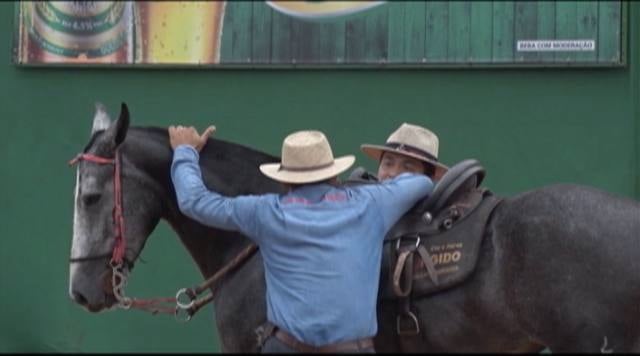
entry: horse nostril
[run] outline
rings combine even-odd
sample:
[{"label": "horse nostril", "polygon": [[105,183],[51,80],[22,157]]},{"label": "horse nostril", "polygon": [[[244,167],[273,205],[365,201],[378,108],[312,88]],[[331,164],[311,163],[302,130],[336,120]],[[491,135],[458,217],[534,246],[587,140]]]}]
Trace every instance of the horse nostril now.
[{"label": "horse nostril", "polygon": [[88,304],[88,303],[87,299],[80,293],[75,291],[72,293],[73,299],[76,303],[81,305],[84,306]]}]

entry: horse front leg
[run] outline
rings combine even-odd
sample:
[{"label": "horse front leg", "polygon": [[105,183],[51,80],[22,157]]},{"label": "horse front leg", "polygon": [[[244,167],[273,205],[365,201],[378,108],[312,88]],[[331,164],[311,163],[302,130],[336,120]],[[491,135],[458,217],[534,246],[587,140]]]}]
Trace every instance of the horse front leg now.
[{"label": "horse front leg", "polygon": [[266,287],[264,277],[263,263],[259,252],[229,278],[220,289],[215,301],[215,309],[216,323],[222,352],[245,353],[254,353],[258,352],[256,328],[266,322]]}]

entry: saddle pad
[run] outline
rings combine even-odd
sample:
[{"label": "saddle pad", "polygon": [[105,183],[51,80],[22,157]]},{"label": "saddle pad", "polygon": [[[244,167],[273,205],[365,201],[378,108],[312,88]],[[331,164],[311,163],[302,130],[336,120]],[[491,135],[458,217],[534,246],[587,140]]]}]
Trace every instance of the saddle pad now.
[{"label": "saddle pad", "polygon": [[[437,283],[433,280],[425,267],[420,254],[416,251],[406,260],[405,265],[399,268],[413,268],[408,275],[412,275],[412,283],[410,295],[414,297],[425,296],[451,287],[465,280],[475,269],[477,262],[481,243],[484,235],[486,224],[492,211],[501,200],[486,191],[478,190],[472,193],[478,195],[474,198],[481,200],[477,205],[471,208],[467,215],[463,215],[452,223],[449,228],[443,227],[443,222],[451,216],[451,208],[456,208],[456,204],[444,210],[428,224],[419,213],[406,214],[391,230],[384,244],[379,293],[379,297],[386,299],[395,299],[400,297],[394,293],[392,277],[398,260],[397,246],[399,238],[403,247],[407,244],[416,244],[418,236],[420,239],[419,244],[423,246],[430,256],[437,276]],[[407,285],[406,279],[402,284]]]}]

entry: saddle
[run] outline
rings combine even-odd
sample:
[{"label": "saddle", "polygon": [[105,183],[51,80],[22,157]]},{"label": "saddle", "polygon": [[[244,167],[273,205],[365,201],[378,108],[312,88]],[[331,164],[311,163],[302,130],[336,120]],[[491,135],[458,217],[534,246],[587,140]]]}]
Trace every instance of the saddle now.
[{"label": "saddle", "polygon": [[[477,264],[480,246],[484,235],[485,227],[491,213],[501,200],[485,188],[479,187],[485,175],[485,170],[476,159],[467,159],[451,167],[436,184],[431,195],[419,202],[392,227],[384,239],[379,298],[398,301],[399,308],[397,323],[398,335],[417,335],[419,331],[418,319],[411,309],[410,300],[427,296],[452,287],[462,282],[471,275]],[[364,183],[378,181],[362,169],[355,169],[347,182]]]},{"label": "saddle", "polygon": [[384,242],[379,297],[389,299],[411,296],[415,298],[425,296],[451,287],[465,280],[475,269],[486,223],[491,213],[500,200],[488,190],[479,186],[485,175],[485,171],[478,161],[470,159],[461,162],[450,168],[436,185],[432,194],[409,211],[389,231]]}]

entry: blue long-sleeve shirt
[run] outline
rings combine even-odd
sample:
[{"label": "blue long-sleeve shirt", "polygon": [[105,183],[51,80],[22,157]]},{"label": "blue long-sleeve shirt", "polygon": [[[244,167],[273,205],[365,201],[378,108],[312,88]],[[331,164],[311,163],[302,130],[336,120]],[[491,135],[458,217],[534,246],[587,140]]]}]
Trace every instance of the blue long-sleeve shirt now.
[{"label": "blue long-sleeve shirt", "polygon": [[431,192],[434,183],[426,176],[406,173],[380,184],[369,184],[351,187],[337,187],[326,184],[305,185],[286,194],[272,194],[225,197],[207,189],[202,180],[198,153],[192,146],[180,145],[175,149],[171,171],[180,210],[186,215],[206,225],[224,229],[240,231],[257,243],[263,256],[267,293],[267,320],[284,329],[302,341],[315,346],[373,336],[377,333],[376,305],[383,240],[387,232],[399,218],[419,200]]}]

